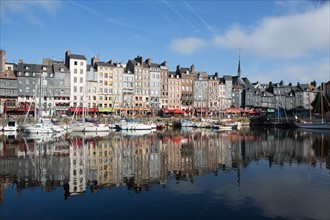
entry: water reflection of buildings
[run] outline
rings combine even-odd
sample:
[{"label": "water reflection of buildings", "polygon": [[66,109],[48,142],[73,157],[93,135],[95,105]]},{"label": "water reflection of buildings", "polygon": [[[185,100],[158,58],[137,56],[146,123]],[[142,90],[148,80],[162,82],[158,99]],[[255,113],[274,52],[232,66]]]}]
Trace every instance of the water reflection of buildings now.
[{"label": "water reflection of buildings", "polygon": [[84,193],[88,185],[94,193],[98,188],[126,186],[130,190],[138,192],[142,190],[151,190],[153,185],[161,185],[165,187],[169,176],[174,177],[177,182],[184,181],[194,182],[194,177],[207,175],[211,172],[217,175],[219,171],[229,172],[234,171],[238,173],[238,183],[240,176],[240,168],[249,166],[251,162],[266,158],[269,162],[269,166],[280,165],[287,163],[304,163],[313,166],[318,162],[325,165],[329,170],[329,149],[324,146],[329,146],[329,139],[304,132],[296,132],[288,130],[244,131],[237,131],[215,132],[208,130],[197,129],[192,132],[172,131],[165,133],[151,133],[140,136],[134,136],[118,133],[114,133],[103,138],[97,137],[86,137],[82,136],[33,139],[17,137],[13,139],[6,136],[1,136],[0,147],[0,198],[3,202],[3,188],[15,183],[18,193],[28,187],[40,187],[45,191],[51,191],[56,187],[60,186],[64,188],[66,198],[73,195]]}]

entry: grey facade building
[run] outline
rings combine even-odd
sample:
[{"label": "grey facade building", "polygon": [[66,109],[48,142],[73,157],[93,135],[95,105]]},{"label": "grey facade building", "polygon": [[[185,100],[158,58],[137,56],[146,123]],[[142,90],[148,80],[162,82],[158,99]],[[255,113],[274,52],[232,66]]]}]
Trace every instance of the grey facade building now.
[{"label": "grey facade building", "polygon": [[208,74],[207,76],[206,72],[196,72],[194,84],[194,106],[196,109],[198,111],[204,108],[209,108],[209,97],[208,78]]},{"label": "grey facade building", "polygon": [[150,92],[149,90],[150,98],[150,106],[151,110],[152,108],[156,111],[159,111],[160,109],[160,91],[161,93],[160,86],[160,74],[161,64],[153,63],[152,63],[150,58],[146,60],[146,64],[149,66],[150,76]]},{"label": "grey facade building", "polygon": [[70,104],[70,89],[71,85],[70,70],[65,66],[64,62],[59,61],[55,61],[48,59],[44,59],[42,64],[48,64],[52,66],[52,70],[54,74],[53,82],[51,82],[51,87],[53,99],[53,101],[52,105],[54,110],[54,114],[66,114],[69,108]]},{"label": "grey facade building", "polygon": [[[13,70],[4,69],[0,73],[0,114],[10,111],[11,111],[15,110],[18,104],[17,99],[17,79],[15,75]],[[14,69],[14,64],[12,66]]]},{"label": "grey facade building", "polygon": [[231,107],[232,105],[232,97],[233,83],[232,76],[228,75],[224,75],[221,79],[220,77],[220,82],[222,82],[225,86],[225,97],[223,101],[223,108],[226,109]]},{"label": "grey facade building", "polygon": [[49,115],[53,114],[53,109],[54,93],[53,95],[55,82],[54,78],[54,74],[52,70],[52,66],[48,65],[28,64],[22,61],[18,63],[16,72],[18,85],[18,102],[21,103],[27,102],[33,105],[33,108],[30,108],[30,111],[37,110],[36,114],[39,116],[45,115]]}]

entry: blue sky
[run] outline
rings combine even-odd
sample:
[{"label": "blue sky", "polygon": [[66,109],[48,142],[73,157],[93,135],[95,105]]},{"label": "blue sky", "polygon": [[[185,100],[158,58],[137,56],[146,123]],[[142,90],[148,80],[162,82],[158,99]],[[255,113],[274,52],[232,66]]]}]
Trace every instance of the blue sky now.
[{"label": "blue sky", "polygon": [[217,72],[221,75],[237,75],[238,56],[240,50],[241,70],[241,75],[249,78],[253,82],[258,81],[262,83],[277,82],[283,79],[285,83],[305,83],[314,79],[318,84],[330,80],[329,62],[330,16],[330,6],[329,1],[322,0],[270,1],[228,1],[221,0],[215,1],[182,1],[178,0],[166,1],[102,1],[98,0],[62,1],[45,0],[41,1],[15,0],[0,0],[1,11],[0,48],[6,50],[7,62],[16,62],[22,58],[24,62],[40,64],[43,58],[51,58],[55,60],[63,60],[65,51],[69,49],[72,53],[85,55],[89,63],[92,56],[97,56],[102,61],[126,62],[130,59],[134,59],[138,55],[144,58],[151,58],[153,63],[161,63],[166,60],[171,71],[175,70],[176,66],[189,67],[194,64],[196,70],[205,71],[210,75]]}]

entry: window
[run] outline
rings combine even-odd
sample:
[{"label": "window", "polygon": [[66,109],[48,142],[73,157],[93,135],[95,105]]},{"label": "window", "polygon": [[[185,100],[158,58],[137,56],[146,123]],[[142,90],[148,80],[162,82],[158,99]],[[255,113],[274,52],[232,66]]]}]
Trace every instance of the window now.
[{"label": "window", "polygon": [[74,83],[77,83],[77,77],[74,77],[74,81],[73,79]]}]

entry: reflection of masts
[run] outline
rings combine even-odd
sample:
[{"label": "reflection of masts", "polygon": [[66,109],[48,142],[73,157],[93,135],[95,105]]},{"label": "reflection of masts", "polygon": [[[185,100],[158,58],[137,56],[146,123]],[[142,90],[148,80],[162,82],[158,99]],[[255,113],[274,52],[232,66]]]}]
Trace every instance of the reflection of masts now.
[{"label": "reflection of masts", "polygon": [[322,169],[323,163],[323,152],[324,138],[324,134],[322,134],[321,137],[321,151],[320,166],[321,170]]},{"label": "reflection of masts", "polygon": [[308,88],[308,95],[309,107],[309,111],[310,121],[312,118],[312,110],[311,105],[310,92],[310,88]]}]

